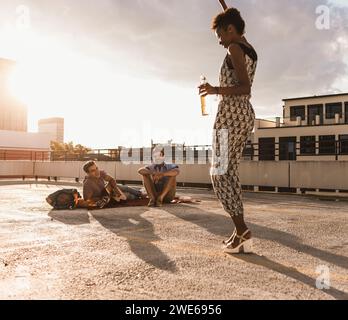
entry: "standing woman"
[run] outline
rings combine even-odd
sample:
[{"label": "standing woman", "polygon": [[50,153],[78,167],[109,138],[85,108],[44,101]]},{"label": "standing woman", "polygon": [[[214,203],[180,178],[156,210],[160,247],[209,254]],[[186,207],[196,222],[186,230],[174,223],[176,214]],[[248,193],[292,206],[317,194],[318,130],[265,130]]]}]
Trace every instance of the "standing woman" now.
[{"label": "standing woman", "polygon": [[[255,114],[250,102],[252,85],[257,65],[257,53],[244,37],[245,29],[245,23],[238,10],[234,8],[228,8],[223,0],[219,0],[225,11],[214,18],[212,27],[221,45],[228,51],[221,68],[219,87],[214,87],[209,84],[204,84],[199,87],[200,96],[219,95],[220,99],[218,111],[214,127],[214,140],[213,161],[211,174],[214,190],[225,211],[229,213],[236,227],[230,238],[224,241],[224,251],[230,253],[252,253],[252,235],[245,223],[241,185],[239,177],[239,163],[248,139],[254,128]],[[225,162],[224,170],[221,170],[221,164]]]}]

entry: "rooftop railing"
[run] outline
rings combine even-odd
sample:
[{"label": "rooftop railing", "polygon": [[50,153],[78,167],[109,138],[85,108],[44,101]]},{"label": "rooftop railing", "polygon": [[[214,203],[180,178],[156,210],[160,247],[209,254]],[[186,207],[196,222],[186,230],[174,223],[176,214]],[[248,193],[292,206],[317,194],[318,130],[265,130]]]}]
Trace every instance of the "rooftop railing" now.
[{"label": "rooftop railing", "polygon": [[[291,141],[276,142],[267,141],[260,143],[247,143],[243,155],[243,160],[264,161],[299,160],[297,158],[314,157],[326,157],[330,156],[336,160],[340,160],[340,156],[348,156],[348,138],[338,140],[309,140],[297,142]],[[41,152],[29,151],[14,151],[0,150],[0,160],[19,160],[42,161],[81,161],[83,162],[91,160],[98,161],[109,161],[122,162],[126,156],[131,160],[133,156],[141,162],[151,163],[151,148],[132,148],[130,149],[122,148],[116,149],[99,149],[88,152],[54,151],[45,151]],[[212,146],[208,145],[200,146],[172,146],[171,154],[167,153],[167,161],[172,160],[172,162],[187,164],[206,164],[211,162],[212,152]]]},{"label": "rooftop railing", "polygon": [[292,127],[316,126],[325,125],[337,125],[348,124],[348,115],[338,114],[328,119],[325,115],[309,115],[301,116],[281,117],[277,117],[261,118],[256,120],[255,124],[258,130],[259,129],[281,128]]}]

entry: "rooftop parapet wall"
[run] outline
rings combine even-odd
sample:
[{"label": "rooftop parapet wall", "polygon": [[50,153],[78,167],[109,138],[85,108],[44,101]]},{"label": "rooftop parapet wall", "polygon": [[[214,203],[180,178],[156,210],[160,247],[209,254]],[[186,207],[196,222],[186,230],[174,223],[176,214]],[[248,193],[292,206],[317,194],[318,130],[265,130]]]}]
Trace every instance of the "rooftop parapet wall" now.
[{"label": "rooftop parapet wall", "polygon": [[[241,181],[244,186],[257,186],[283,188],[305,188],[339,190],[348,190],[348,161],[312,161],[300,162],[282,161],[280,162],[268,161],[257,162],[253,161],[242,161],[240,169]],[[83,162],[43,162],[21,161],[0,161],[0,177],[16,176],[20,177],[25,176],[54,177],[84,180],[85,174],[82,169]],[[201,184],[210,185],[211,181],[209,173],[210,165],[180,165],[180,169],[181,173],[178,177],[178,183],[185,184]],[[98,166],[105,170],[119,181],[130,181],[139,182],[141,179],[137,172],[141,165],[127,165],[117,162],[98,162]]]}]

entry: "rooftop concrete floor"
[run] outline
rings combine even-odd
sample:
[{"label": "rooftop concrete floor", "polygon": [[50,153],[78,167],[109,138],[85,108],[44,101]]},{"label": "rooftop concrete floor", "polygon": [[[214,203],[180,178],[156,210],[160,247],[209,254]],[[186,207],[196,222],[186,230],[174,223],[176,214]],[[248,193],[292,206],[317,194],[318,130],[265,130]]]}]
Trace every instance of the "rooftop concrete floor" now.
[{"label": "rooftop concrete floor", "polygon": [[[348,202],[324,202],[316,199],[297,196],[248,193],[244,194],[246,217],[254,236],[255,254],[234,256],[223,253],[221,249],[221,241],[232,232],[233,226],[230,217],[224,212],[211,192],[195,190],[179,191],[183,195],[194,195],[203,201],[199,204],[168,205],[161,209],[142,207],[111,209],[89,212],[85,210],[53,212],[43,199],[62,186],[40,184],[23,185],[0,185],[0,299],[348,299]],[[317,266],[327,266],[330,271],[331,288],[327,290],[316,289]]]}]

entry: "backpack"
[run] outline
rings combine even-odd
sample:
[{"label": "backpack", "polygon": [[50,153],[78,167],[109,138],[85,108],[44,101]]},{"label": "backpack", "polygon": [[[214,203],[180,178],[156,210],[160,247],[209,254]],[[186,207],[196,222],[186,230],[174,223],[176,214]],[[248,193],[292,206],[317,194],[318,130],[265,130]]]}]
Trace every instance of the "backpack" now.
[{"label": "backpack", "polygon": [[77,200],[81,198],[81,196],[77,189],[61,189],[63,190],[59,190],[52,194],[47,197],[46,200],[54,209],[59,210],[72,210],[76,208],[77,204]]}]

